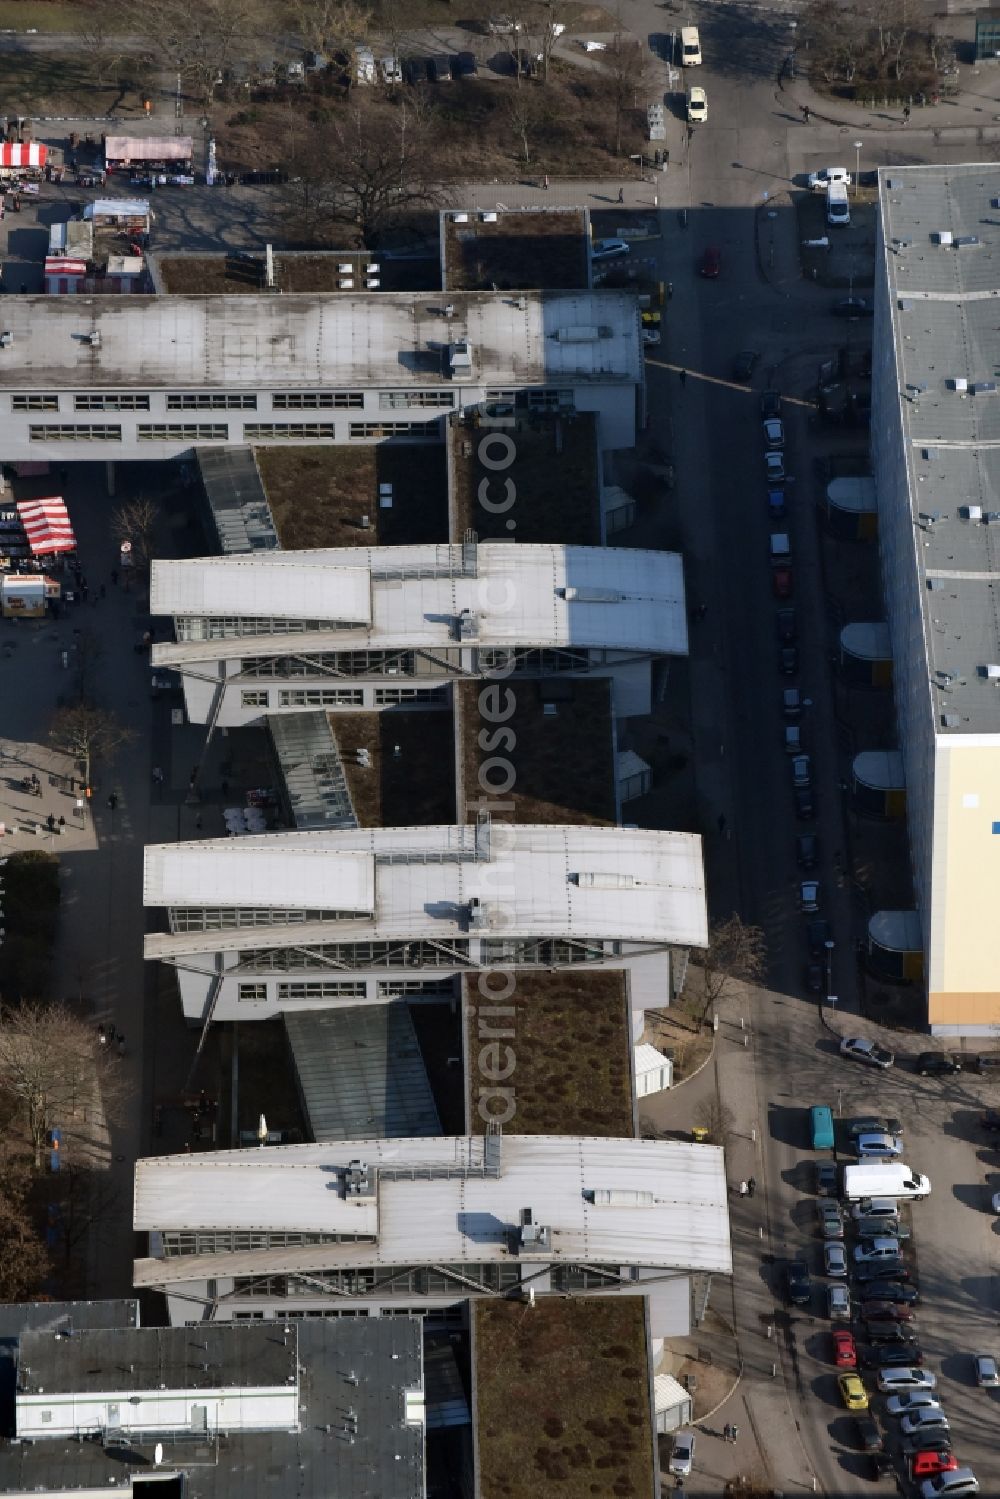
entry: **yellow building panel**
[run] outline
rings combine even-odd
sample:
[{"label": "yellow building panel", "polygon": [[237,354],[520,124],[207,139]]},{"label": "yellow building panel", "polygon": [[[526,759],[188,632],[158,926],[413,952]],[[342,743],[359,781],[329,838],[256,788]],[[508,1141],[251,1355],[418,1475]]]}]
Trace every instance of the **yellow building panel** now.
[{"label": "yellow building panel", "polygon": [[981,1003],[989,1007],[989,1022],[999,1019],[997,985],[1000,980],[1000,945],[997,930],[997,893],[1000,888],[1000,831],[994,832],[994,824],[1000,829],[1000,743],[972,745],[958,737],[939,746],[937,758],[932,922],[930,936],[930,1019],[935,1024],[935,996],[954,1010],[951,1020],[979,1023]]}]

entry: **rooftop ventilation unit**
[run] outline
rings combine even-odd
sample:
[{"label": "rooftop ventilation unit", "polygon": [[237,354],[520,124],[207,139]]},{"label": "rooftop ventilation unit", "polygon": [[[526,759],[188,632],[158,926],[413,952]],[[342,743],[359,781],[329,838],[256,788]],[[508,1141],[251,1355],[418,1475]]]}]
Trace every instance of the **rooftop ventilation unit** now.
[{"label": "rooftop ventilation unit", "polygon": [[943,589],[945,584],[943,579],[936,577],[932,577],[927,580],[927,586],[929,591],[939,591]]},{"label": "rooftop ventilation unit", "polygon": [[472,640],[478,637],[479,632],[478,617],[470,610],[465,608],[457,618],[456,623],[457,635],[460,640]]},{"label": "rooftop ventilation unit", "polygon": [[967,393],[968,389],[968,378],[956,376],[952,378],[952,386],[955,392],[961,394]]},{"label": "rooftop ventilation unit", "polygon": [[571,877],[581,889],[623,890],[636,888],[637,882],[635,875],[629,873],[609,872],[580,872]]},{"label": "rooftop ventilation unit", "polygon": [[1000,680],[1000,664],[989,663],[983,668],[985,677],[990,680]]},{"label": "rooftop ventilation unit", "polygon": [[925,461],[935,461],[938,455],[938,449],[931,447],[923,449],[923,457]]},{"label": "rooftop ventilation unit", "polygon": [[899,309],[907,312],[911,310],[913,305],[912,300],[905,298],[899,298],[898,305]]},{"label": "rooftop ventilation unit", "polygon": [[558,595],[568,602],[597,603],[619,603],[623,601],[623,595],[618,590],[608,589],[568,586],[557,591]]},{"label": "rooftop ventilation unit", "polygon": [[469,223],[469,214],[466,212],[456,212],[451,216],[454,223]]},{"label": "rooftop ventilation unit", "polygon": [[355,1199],[370,1198],[374,1196],[375,1186],[375,1179],[373,1170],[367,1163],[359,1159],[349,1161],[345,1171],[344,1185],[346,1197]]},{"label": "rooftop ventilation unit", "polygon": [[6,348],[12,346],[14,341],[14,337],[12,331],[5,330],[0,333],[0,347]]},{"label": "rooftop ventilation unit", "polygon": [[544,702],[542,706],[543,717],[555,717],[558,713],[558,705],[554,702]]},{"label": "rooftop ventilation unit", "polygon": [[354,266],[352,262],[345,262],[343,263],[338,263],[338,274],[341,276],[353,274]]},{"label": "rooftop ventilation unit", "polygon": [[941,715],[941,722],[944,727],[952,728],[960,726],[961,720],[960,716],[953,712],[946,712]]},{"label": "rooftop ventilation unit", "polygon": [[481,221],[485,223],[497,223],[499,215],[496,211],[485,211],[481,213]]},{"label": "rooftop ventilation unit", "polygon": [[471,897],[468,903],[467,912],[468,926],[469,930],[482,930],[488,928],[490,924],[490,915],[488,906],[477,897]]},{"label": "rooftop ventilation unit", "polygon": [[101,348],[102,336],[100,330],[93,330],[88,336],[88,340],[92,348]]},{"label": "rooftop ventilation unit", "polygon": [[532,1208],[525,1208],[520,1210],[520,1219],[518,1235],[518,1247],[526,1250],[549,1249],[551,1240],[550,1227],[534,1223]]},{"label": "rooftop ventilation unit", "polygon": [[937,232],[937,240],[939,245],[943,247],[950,247],[953,243],[953,235],[951,231],[945,230]]},{"label": "rooftop ventilation unit", "polygon": [[471,347],[468,341],[463,339],[449,345],[449,364],[452,372],[458,374],[472,374],[472,354]]},{"label": "rooftop ventilation unit", "polygon": [[979,522],[982,518],[982,508],[978,505],[971,504],[962,508],[961,514],[971,522]]}]

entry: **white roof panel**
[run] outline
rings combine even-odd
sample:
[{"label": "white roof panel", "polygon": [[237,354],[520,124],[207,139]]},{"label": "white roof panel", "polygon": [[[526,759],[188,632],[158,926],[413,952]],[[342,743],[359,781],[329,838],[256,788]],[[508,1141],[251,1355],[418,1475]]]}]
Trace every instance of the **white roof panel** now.
[{"label": "white roof panel", "polygon": [[280,838],[256,845],[251,856],[247,840],[229,840],[147,846],[144,852],[144,900],[146,905],[254,907],[329,910],[369,913],[375,908],[375,861],[370,853],[357,849],[345,851],[336,858],[327,857],[317,848],[304,845],[287,849]]},{"label": "white roof panel", "polygon": [[[503,1136],[499,1176],[482,1170],[483,1137],[383,1139],[140,1159],[135,1172],[134,1227],[139,1232],[201,1229],[340,1233],[367,1230],[340,1225],[372,1222],[376,1214],[351,1216],[342,1192],[343,1168],[354,1158],[376,1168],[430,1168],[427,1175],[377,1175],[377,1243],[339,1243],[143,1262],[136,1284],[178,1281],[264,1269],[501,1260],[509,1258],[508,1238],[523,1208],[531,1207],[535,1223],[551,1228],[551,1248],[520,1252],[519,1258],[662,1266],[731,1273],[731,1257],[723,1150],[673,1141],[538,1136]],[[611,1201],[594,1203],[593,1194],[615,1189]]]},{"label": "white roof panel", "polygon": [[[260,904],[291,908],[316,908],[373,913],[361,920],[337,923],[336,936],[348,941],[441,938],[469,934],[472,902],[480,903],[479,936],[585,937],[706,946],[707,922],[701,840],[696,835],[655,830],[494,824],[482,833],[468,825],[282,832],[239,839],[148,846],[145,851],[144,904],[151,906]],[[149,936],[147,955],[283,946],[293,935],[299,943],[336,940],[328,922],[318,932],[304,925]]]},{"label": "white roof panel", "polygon": [[[621,548],[495,543],[479,544],[474,569],[464,570],[462,547],[441,545],[344,549],[157,562],[152,567],[152,613],[168,615],[241,615],[311,617],[371,623],[363,641],[353,629],[339,642],[334,630],[310,641],[314,648],[440,648],[456,640],[456,622],[463,614],[475,618],[475,644],[496,648],[520,646],[618,649],[653,654],[686,654],[687,628],[682,557],[674,553]],[[156,654],[157,665],[236,656],[248,646],[237,641],[161,645]],[[252,654],[287,653],[287,635],[253,636]]]},{"label": "white roof panel", "polygon": [[[189,388],[256,389],[325,386],[336,388],[447,387],[454,383],[442,357],[445,341],[469,340],[473,365],[460,384],[511,387],[640,383],[642,373],[637,302],[632,292],[603,291],[531,292],[514,297],[489,293],[448,293],[456,311],[446,330],[435,299],[409,293],[161,296],[13,297],[4,311],[5,326],[13,336],[0,365],[0,386],[16,388]],[[583,341],[561,342],[555,334],[567,325],[592,325],[596,336]],[[102,336],[97,345],[81,336],[97,330]]]}]

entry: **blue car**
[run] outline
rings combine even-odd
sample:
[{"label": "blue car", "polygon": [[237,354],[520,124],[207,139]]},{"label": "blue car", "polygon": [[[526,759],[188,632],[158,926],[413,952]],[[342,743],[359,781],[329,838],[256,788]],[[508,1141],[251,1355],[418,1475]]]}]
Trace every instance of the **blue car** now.
[{"label": "blue car", "polygon": [[768,493],[768,504],[769,516],[770,520],[776,520],[784,517],[786,513],[785,492],[779,489],[770,489]]}]

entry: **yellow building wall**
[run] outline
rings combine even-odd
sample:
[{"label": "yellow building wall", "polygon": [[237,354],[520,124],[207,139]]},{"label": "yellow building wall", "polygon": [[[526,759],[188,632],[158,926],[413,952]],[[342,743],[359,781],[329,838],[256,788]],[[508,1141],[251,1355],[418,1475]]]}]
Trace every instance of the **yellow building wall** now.
[{"label": "yellow building wall", "polygon": [[957,738],[939,742],[936,760],[934,859],[929,964],[929,1019],[931,1024],[1000,1025],[1000,832],[993,833],[994,822],[1000,826],[1000,740],[971,744]]}]

